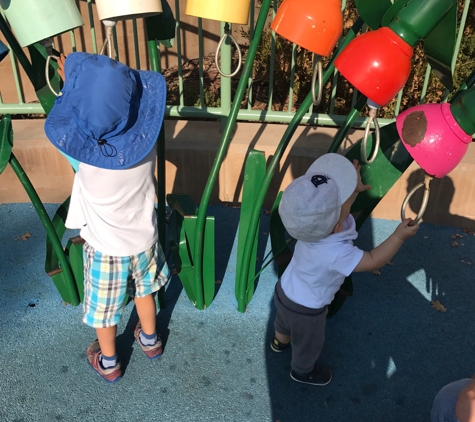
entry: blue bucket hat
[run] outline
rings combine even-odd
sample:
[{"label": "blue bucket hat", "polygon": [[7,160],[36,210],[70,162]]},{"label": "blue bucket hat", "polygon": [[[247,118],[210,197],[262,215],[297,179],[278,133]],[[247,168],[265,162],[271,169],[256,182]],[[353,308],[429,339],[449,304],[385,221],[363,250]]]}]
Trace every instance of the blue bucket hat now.
[{"label": "blue bucket hat", "polygon": [[163,122],[166,103],[166,84],[162,75],[152,71],[137,71],[104,55],[100,55],[78,52],[67,56],[65,63],[65,84],[45,122],[45,132],[49,139],[60,151],[78,161],[101,168],[115,170],[126,169],[140,162],[154,147]]}]

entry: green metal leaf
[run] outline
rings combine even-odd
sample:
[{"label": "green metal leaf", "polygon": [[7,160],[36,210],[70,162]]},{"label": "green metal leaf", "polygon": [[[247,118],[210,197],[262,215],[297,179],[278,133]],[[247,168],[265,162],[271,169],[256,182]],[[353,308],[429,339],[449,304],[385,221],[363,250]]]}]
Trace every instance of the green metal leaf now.
[{"label": "green metal leaf", "polygon": [[[257,258],[258,234],[259,228],[257,227],[256,234],[251,241],[253,242],[251,255],[250,259],[252,264],[250,265],[248,274],[243,277],[241,273],[245,243],[247,240],[248,229],[255,204],[255,200],[265,175],[266,169],[266,165],[265,154],[261,151],[251,150],[246,159],[244,174],[243,191],[238,233],[238,240],[236,270],[235,283],[235,294],[238,301],[244,297],[246,300],[246,305],[251,300],[254,293],[255,285],[254,277],[255,273],[255,265]],[[245,288],[246,295],[242,296],[239,292],[243,292]],[[239,283],[245,283],[244,286]]]},{"label": "green metal leaf", "polygon": [[13,133],[10,115],[4,115],[0,121],[0,175],[4,171],[6,167],[9,162],[13,146]]},{"label": "green metal leaf", "polygon": [[384,16],[387,11],[392,5],[391,0],[380,0],[376,1],[372,0],[355,0],[355,3],[358,13],[365,23],[372,29],[377,29],[381,26],[381,22]]},{"label": "green metal leaf", "polygon": [[453,76],[453,70],[452,65],[456,42],[457,12],[457,5],[455,4],[434,29],[424,40],[424,51],[428,62],[436,75],[448,90],[454,89]]},{"label": "green metal leaf", "polygon": [[70,263],[76,284],[77,289],[79,296],[79,302],[83,302],[84,298],[84,272],[83,251],[84,239],[79,236],[74,237],[69,239],[65,249],[66,254]]}]

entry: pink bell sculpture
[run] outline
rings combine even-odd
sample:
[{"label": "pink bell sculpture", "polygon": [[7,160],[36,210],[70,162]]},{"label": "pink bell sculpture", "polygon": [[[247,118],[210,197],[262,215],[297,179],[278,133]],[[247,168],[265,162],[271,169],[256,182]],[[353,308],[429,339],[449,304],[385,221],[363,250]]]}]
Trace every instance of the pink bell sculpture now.
[{"label": "pink bell sculpture", "polygon": [[396,119],[396,126],[402,142],[411,156],[426,173],[424,181],[415,187],[407,196],[402,206],[400,218],[405,219],[404,211],[409,199],[416,190],[423,186],[425,190],[423,203],[417,217],[416,222],[421,218],[428,201],[429,191],[429,184],[432,178],[442,178],[454,169],[460,162],[464,156],[475,132],[475,86],[461,93],[452,103],[432,104],[425,104],[414,106],[398,115]]}]

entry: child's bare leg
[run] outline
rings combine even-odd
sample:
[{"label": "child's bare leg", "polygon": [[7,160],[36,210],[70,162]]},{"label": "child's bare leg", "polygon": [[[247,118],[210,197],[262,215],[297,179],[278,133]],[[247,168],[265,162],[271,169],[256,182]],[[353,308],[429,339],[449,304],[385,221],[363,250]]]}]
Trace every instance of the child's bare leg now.
[{"label": "child's bare leg", "polygon": [[291,337],[287,335],[284,335],[276,331],[275,332],[275,337],[280,343],[284,343],[285,344],[291,341]]},{"label": "child's bare leg", "polygon": [[101,349],[102,354],[109,357],[112,357],[116,355],[116,340],[117,326],[111,326],[113,327],[100,328],[96,328],[96,333]]},{"label": "child's bare leg", "polygon": [[155,300],[152,294],[146,296],[134,299],[137,311],[140,321],[143,332],[148,335],[153,335],[156,331],[156,307]]}]

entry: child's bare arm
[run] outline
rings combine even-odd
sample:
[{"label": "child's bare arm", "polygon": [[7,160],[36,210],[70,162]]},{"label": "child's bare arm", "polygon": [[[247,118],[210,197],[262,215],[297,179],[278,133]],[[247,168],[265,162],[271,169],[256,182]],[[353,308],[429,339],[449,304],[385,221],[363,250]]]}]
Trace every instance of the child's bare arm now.
[{"label": "child's bare arm", "polygon": [[365,251],[361,260],[354,270],[356,272],[372,271],[380,268],[388,262],[396,253],[406,239],[415,235],[419,227],[418,224],[411,226],[412,219],[409,218],[404,220],[388,238],[378,246],[369,252]]}]

